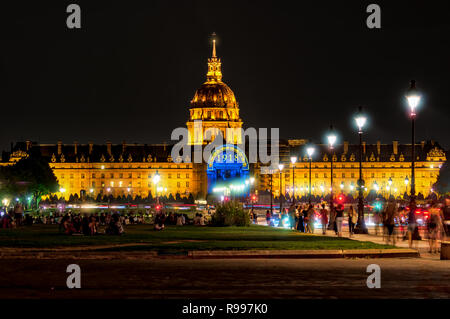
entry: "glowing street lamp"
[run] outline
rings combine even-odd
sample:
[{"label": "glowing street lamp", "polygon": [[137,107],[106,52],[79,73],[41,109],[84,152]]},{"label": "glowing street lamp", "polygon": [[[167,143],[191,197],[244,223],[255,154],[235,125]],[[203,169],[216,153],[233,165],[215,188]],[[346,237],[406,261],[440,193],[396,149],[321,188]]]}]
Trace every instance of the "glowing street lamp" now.
[{"label": "glowing street lamp", "polygon": [[297,160],[297,157],[293,156],[290,158],[292,165],[292,188],[293,196],[292,203],[295,204],[295,164]]},{"label": "glowing street lamp", "polygon": [[315,150],[314,147],[308,147],[306,150],[307,153],[309,158],[309,189],[308,187],[309,193],[309,204],[311,204],[311,179],[312,171],[311,173],[312,163],[312,157],[314,153]]},{"label": "glowing street lamp", "polygon": [[280,215],[282,212],[282,200],[281,196],[282,192],[282,171],[284,167],[283,163],[278,165],[279,171],[279,193],[280,209]]},{"label": "glowing street lamp", "polygon": [[332,212],[334,207],[333,206],[333,148],[335,143],[337,139],[337,137],[335,134],[332,126],[330,126],[330,132],[328,136],[327,137],[328,142],[330,151],[331,164],[330,179],[330,205],[329,203],[330,208],[330,212]]},{"label": "glowing street lamp", "polygon": [[390,186],[387,186],[387,188],[389,191],[389,199],[391,196],[391,192],[392,184],[393,182],[391,176],[388,180],[388,185]]},{"label": "glowing street lamp", "polygon": [[159,203],[158,191],[158,187],[157,186],[161,178],[157,170],[154,176],[153,175],[152,181],[155,186],[156,194],[156,202]]},{"label": "glowing street lamp", "polygon": [[376,181],[375,181],[373,185],[374,190],[378,193],[379,189],[379,187]]},{"label": "glowing street lamp", "polygon": [[367,234],[368,232],[364,219],[364,212],[363,193],[364,181],[362,175],[362,155],[363,151],[362,146],[362,138],[363,128],[366,122],[366,118],[362,112],[362,107],[359,107],[359,111],[357,117],[356,115],[355,121],[358,127],[359,141],[359,175],[358,186],[359,190],[358,197],[358,220],[357,224],[355,228],[355,233],[360,234],[360,233]]},{"label": "glowing street lamp", "polygon": [[[414,213],[416,208],[415,197],[415,125],[416,109],[420,102],[421,96],[419,92],[416,88],[415,80],[411,80],[410,87],[406,93],[406,97],[411,113],[410,112],[412,126],[411,137],[412,135],[411,154],[411,183],[410,210],[412,219],[415,219],[415,215]],[[414,220],[411,222],[414,223]]]},{"label": "glowing street lamp", "polygon": [[3,205],[6,207],[10,206],[9,205],[9,199],[5,198],[2,200]]},{"label": "glowing street lamp", "polygon": [[407,175],[404,181],[405,185],[405,191],[407,194],[407,190],[409,182],[408,176]]}]

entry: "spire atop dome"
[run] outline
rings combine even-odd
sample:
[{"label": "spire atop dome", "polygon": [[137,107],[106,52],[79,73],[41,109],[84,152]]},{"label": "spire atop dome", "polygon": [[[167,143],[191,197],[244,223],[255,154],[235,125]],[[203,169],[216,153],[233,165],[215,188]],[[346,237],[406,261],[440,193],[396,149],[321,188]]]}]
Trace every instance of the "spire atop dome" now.
[{"label": "spire atop dome", "polygon": [[208,59],[208,67],[207,78],[207,82],[222,82],[221,62],[219,58],[217,58],[216,51],[216,34],[214,33],[212,34],[213,40],[212,57]]},{"label": "spire atop dome", "polygon": [[216,35],[214,31],[212,35],[213,39],[213,44],[212,57],[215,58],[216,56],[216,41],[215,37]]}]

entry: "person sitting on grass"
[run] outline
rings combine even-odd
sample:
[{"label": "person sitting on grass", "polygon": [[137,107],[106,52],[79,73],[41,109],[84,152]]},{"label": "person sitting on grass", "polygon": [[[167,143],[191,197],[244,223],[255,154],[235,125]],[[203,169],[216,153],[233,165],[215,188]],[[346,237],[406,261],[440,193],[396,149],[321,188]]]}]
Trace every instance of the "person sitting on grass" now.
[{"label": "person sitting on grass", "polygon": [[65,234],[70,235],[71,235],[77,232],[73,225],[71,218],[70,217],[65,220],[63,225]]},{"label": "person sitting on grass", "polygon": [[115,213],[111,218],[110,222],[107,226],[105,232],[106,234],[111,235],[120,235],[124,233],[124,231],[120,218],[119,214]]},{"label": "person sitting on grass", "polygon": [[97,235],[98,222],[97,221],[95,216],[91,216],[90,218],[89,225],[89,234],[92,235]]},{"label": "person sitting on grass", "polygon": [[165,215],[163,212],[159,212],[155,217],[155,226],[154,224],[155,230],[163,230],[165,227],[166,216]]},{"label": "person sitting on grass", "polygon": [[184,222],[183,224],[183,215],[181,214],[177,214],[176,221],[176,226],[183,226]]}]

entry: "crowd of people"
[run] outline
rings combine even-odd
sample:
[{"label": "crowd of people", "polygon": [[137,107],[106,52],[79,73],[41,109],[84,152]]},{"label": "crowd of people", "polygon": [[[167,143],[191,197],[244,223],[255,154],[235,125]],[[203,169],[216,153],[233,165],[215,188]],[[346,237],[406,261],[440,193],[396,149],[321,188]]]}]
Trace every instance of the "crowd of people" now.
[{"label": "crowd of people", "polygon": [[165,211],[160,211],[155,215],[154,226],[155,230],[163,230],[165,227],[165,225],[174,225],[176,226],[191,225],[206,226],[206,220],[202,213],[196,213],[194,218],[190,219],[187,214],[175,213],[170,212],[166,215]]},{"label": "crowd of people", "polygon": [[0,214],[0,228],[16,228],[20,226],[30,226],[34,224],[59,225],[59,231],[69,235],[96,235],[100,234],[119,235],[123,234],[125,225],[142,224],[153,224],[156,231],[164,229],[165,225],[171,225],[182,226],[188,224],[203,226],[208,222],[202,213],[196,213],[194,218],[189,218],[187,214],[169,212],[167,213],[163,210],[155,212],[146,211],[146,213],[120,212],[83,213],[75,212],[70,210],[63,212],[42,213],[24,214],[23,209],[19,203],[14,208]]},{"label": "crowd of people", "polygon": [[[417,246],[417,240],[421,239],[420,230],[422,228],[422,234],[429,242],[429,252],[434,253],[438,252],[438,240],[450,236],[448,225],[444,224],[445,216],[449,214],[449,204],[443,205],[436,202],[431,202],[426,205],[428,213],[425,217],[425,221],[419,226],[417,218],[414,212],[409,211],[406,207],[400,205],[394,200],[390,200],[384,205],[384,209],[374,210],[373,215],[376,236],[381,233],[386,243],[395,245],[399,237],[408,241],[410,247]],[[332,231],[339,237],[343,237],[343,225],[345,220],[347,222],[349,237],[353,237],[355,233],[355,227],[358,222],[358,214],[354,205],[348,205],[346,209],[343,204],[338,204],[331,209],[324,203],[316,205],[310,204],[292,205],[281,214],[278,219],[279,223],[275,226],[275,219],[269,210],[266,211],[266,219],[267,225],[290,228],[305,233],[314,233],[316,224],[320,224],[324,236],[328,230]],[[255,214],[252,210],[250,216],[256,224]]]}]

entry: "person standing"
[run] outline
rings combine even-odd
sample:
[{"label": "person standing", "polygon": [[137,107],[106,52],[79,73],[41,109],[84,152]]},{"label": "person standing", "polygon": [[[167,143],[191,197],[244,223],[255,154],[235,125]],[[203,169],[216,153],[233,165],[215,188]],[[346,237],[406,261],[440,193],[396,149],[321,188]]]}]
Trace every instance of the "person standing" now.
[{"label": "person standing", "polygon": [[344,206],[341,204],[339,204],[335,211],[336,211],[335,219],[336,223],[336,229],[337,235],[338,237],[342,237],[342,227],[344,210]]},{"label": "person standing", "polygon": [[309,210],[307,205],[306,204],[303,210],[304,220],[305,233],[309,233],[311,232],[310,228],[309,219],[310,218],[309,214]]},{"label": "person standing", "polygon": [[322,234],[324,235],[326,234],[326,230],[328,222],[328,212],[325,204],[322,204],[322,208],[320,212],[320,216],[322,228]]},{"label": "person standing", "polygon": [[390,199],[388,205],[386,206],[385,213],[385,220],[384,222],[387,233],[386,241],[388,245],[389,244],[392,238],[392,243],[394,247],[395,245],[395,236],[394,232],[395,228],[395,220],[397,216],[397,208],[395,203],[394,200]]},{"label": "person standing", "polygon": [[290,207],[288,212],[289,226],[290,229],[295,229],[296,212],[296,208],[294,204],[293,203]]},{"label": "person standing", "polygon": [[267,210],[266,213],[266,220],[267,226],[270,226],[271,224],[271,215],[269,210]]},{"label": "person standing", "polygon": [[314,233],[315,212],[314,207],[312,204],[310,204],[308,210],[308,225],[311,233]]},{"label": "person standing", "polygon": [[303,209],[302,210],[300,206],[298,206],[298,215],[297,230],[300,232],[305,232],[304,224],[304,220]]},{"label": "person standing", "polygon": [[408,215],[408,228],[407,232],[408,236],[408,240],[409,248],[412,248],[414,241],[416,241],[414,247],[415,245],[417,249],[418,244],[417,240],[420,240],[420,236],[417,225],[415,215],[415,211],[410,209]]},{"label": "person standing", "polygon": [[427,224],[428,236],[430,249],[429,252],[432,253],[437,253],[438,251],[437,238],[440,230],[442,226],[441,213],[440,209],[439,208],[436,203],[433,203],[430,209],[430,215]]},{"label": "person standing", "polygon": [[348,217],[349,233],[349,237],[352,237],[354,233],[355,223],[356,225],[357,219],[357,215],[352,205],[349,208]]}]

